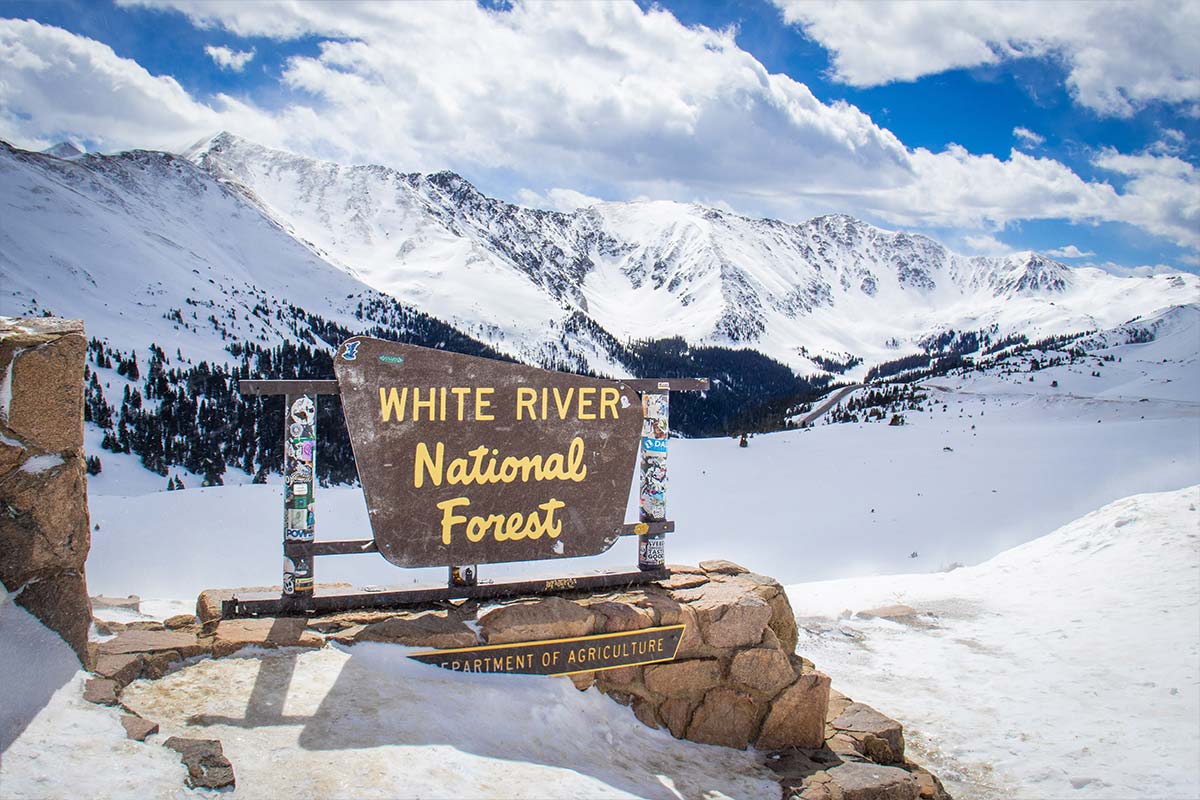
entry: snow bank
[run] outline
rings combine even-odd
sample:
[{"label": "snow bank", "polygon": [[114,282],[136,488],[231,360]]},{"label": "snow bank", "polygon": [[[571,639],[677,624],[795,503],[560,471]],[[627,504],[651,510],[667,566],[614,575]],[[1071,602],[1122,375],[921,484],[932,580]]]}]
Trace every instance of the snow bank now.
[{"label": "snow bank", "polygon": [[155,682],[138,681],[124,691],[122,701],[163,725],[163,733],[219,739],[237,774],[237,795],[252,797],[294,797],[429,798],[492,797],[515,798],[578,797],[598,798],[773,797],[779,786],[754,753],[677,741],[666,732],[646,729],[625,709],[595,691],[580,693],[568,680],[531,676],[451,673],[408,660],[399,645],[368,643],[345,649],[331,647],[318,651],[271,651],[202,662]]},{"label": "snow bank", "polygon": [[[875,577],[789,586],[787,591],[802,625],[799,650],[835,677],[835,687],[900,719],[916,745],[956,796],[1050,798],[1193,797],[1200,788],[1200,486],[1172,492],[1140,495],[1117,501],[1046,536],[1007,551],[981,565],[942,574]],[[903,620],[848,618],[847,613],[899,602],[914,607],[919,616]]]},{"label": "snow bank", "polygon": [[82,700],[84,674],[71,648],[56,634],[15,603],[0,584],[0,796],[7,798],[89,797],[98,798],[127,798],[135,785],[137,797],[166,798],[181,796],[184,770],[174,753],[128,741],[116,709],[97,706]]}]

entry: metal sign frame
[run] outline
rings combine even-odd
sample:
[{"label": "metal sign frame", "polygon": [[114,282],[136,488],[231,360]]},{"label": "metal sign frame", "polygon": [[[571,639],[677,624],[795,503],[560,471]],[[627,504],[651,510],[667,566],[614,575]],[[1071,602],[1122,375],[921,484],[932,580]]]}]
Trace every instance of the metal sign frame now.
[{"label": "metal sign frame", "polygon": [[231,618],[264,615],[299,615],[359,609],[395,608],[456,599],[484,599],[625,587],[659,581],[671,575],[665,564],[665,535],[675,531],[675,523],[667,518],[665,504],[669,401],[670,391],[703,391],[709,388],[708,378],[668,379],[621,379],[621,383],[642,395],[643,420],[640,449],[639,522],[623,524],[620,536],[638,536],[638,570],[546,579],[479,583],[477,566],[450,565],[448,586],[366,592],[317,588],[314,565],[316,557],[380,552],[374,539],[317,541],[315,537],[316,444],[317,404],[319,395],[341,395],[338,380],[240,380],[239,390],[243,396],[285,396],[284,517],[282,594],[255,593],[236,596],[222,603],[222,617]]}]

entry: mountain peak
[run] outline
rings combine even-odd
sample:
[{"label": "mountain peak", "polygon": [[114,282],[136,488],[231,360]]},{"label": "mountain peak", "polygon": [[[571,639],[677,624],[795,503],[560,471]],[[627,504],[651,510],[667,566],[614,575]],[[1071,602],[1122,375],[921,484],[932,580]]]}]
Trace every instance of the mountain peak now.
[{"label": "mountain peak", "polygon": [[245,143],[249,141],[223,130],[201,139],[178,155],[190,160],[194,160],[207,153],[219,150],[233,144]]},{"label": "mountain peak", "polygon": [[70,160],[83,155],[85,151],[70,141],[62,141],[42,151],[43,154],[66,160]]}]

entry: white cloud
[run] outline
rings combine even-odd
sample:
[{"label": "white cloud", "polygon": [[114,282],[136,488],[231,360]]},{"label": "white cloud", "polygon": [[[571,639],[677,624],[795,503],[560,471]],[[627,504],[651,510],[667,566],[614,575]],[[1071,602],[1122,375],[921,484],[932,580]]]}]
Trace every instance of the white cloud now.
[{"label": "white cloud", "polygon": [[223,46],[214,46],[210,45],[205,47],[205,51],[220,68],[236,72],[243,71],[247,63],[255,57],[255,51],[252,47],[249,51],[239,51]]},{"label": "white cloud", "polygon": [[571,189],[561,188],[552,188],[543,194],[527,189],[522,189],[517,192],[515,197],[517,202],[528,207],[567,212],[604,202],[603,200]]},{"label": "white cloud", "polygon": [[966,246],[966,250],[969,254],[992,256],[1006,255],[1013,252],[1013,248],[991,235],[987,234],[971,235],[963,237],[963,241]]},{"label": "white cloud", "polygon": [[882,0],[862,3],[774,0],[788,22],[801,25],[807,35],[831,52],[833,77],[857,87],[913,80],[950,69],[983,65],[1029,56],[1054,58],[1064,63],[1071,92],[1081,104],[1105,115],[1128,116],[1145,103],[1157,100],[1195,108],[1200,99],[1200,72],[1197,68],[1196,47],[1200,37],[1200,5],[1192,0],[1070,0],[1034,4],[1011,0],[963,3],[956,0]]},{"label": "white cloud", "polygon": [[994,233],[1023,218],[1126,222],[1190,247],[1200,246],[1195,171],[1177,158],[1105,152],[1096,163],[1124,184],[1119,191],[1108,182],[1086,181],[1061,162],[1013,150],[1005,160],[952,146],[940,152],[909,148],[851,104],[819,102],[804,84],[768,71],[734,42],[732,32],[686,27],[665,11],[628,4],[530,4],[499,11],[468,4],[296,4],[263,0],[252,4],[177,3],[196,23],[223,26],[240,35],[328,37],[313,56],[294,56],[285,64],[282,89],[295,91],[294,99],[267,110],[224,96],[199,103],[170,77],[155,76],[96,41],[39,24],[0,19],[0,136],[41,148],[70,134],[105,149],[147,145],[178,149],[222,128],[294,152],[359,163],[382,163],[408,171],[454,168],[490,191],[536,205],[567,209],[591,201],[571,185],[614,199],[643,197],[701,202],[793,221],[819,213],[846,212],[897,227],[957,229],[963,234]]},{"label": "white cloud", "polygon": [[1095,256],[1094,252],[1080,250],[1075,244],[1071,244],[1058,248],[1042,251],[1044,255],[1054,258],[1060,258],[1075,259]]},{"label": "white cloud", "polygon": [[0,137],[35,150],[64,139],[95,142],[95,149],[105,150],[138,147],[178,149],[202,136],[225,127],[245,130],[248,135],[274,139],[272,121],[253,108],[221,94],[212,106],[195,101],[171,76],[153,76],[134,61],[117,56],[108,45],[33,21],[0,19]]},{"label": "white cloud", "polygon": [[1013,128],[1013,135],[1019,139],[1025,144],[1029,146],[1039,146],[1044,143],[1045,138],[1030,129],[1020,126]]}]

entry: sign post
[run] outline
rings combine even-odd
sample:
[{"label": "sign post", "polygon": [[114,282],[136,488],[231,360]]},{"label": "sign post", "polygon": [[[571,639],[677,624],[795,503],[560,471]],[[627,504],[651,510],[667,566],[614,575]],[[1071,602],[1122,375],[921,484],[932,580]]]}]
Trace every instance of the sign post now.
[{"label": "sign post", "polygon": [[[667,474],[667,451],[669,435],[668,419],[669,411],[669,383],[663,382],[667,385],[658,387],[658,391],[643,393],[642,398],[643,417],[640,462],[639,519],[644,523],[666,521],[665,497]],[[665,568],[665,533],[647,531],[638,535],[638,567],[644,571],[657,571]]]},{"label": "sign post", "polygon": [[285,395],[284,503],[284,517],[282,594],[297,611],[310,608],[314,590],[313,547],[315,536],[314,496],[316,459],[316,394]]},{"label": "sign post", "polygon": [[[333,361],[337,380],[242,380],[238,388],[247,395],[286,395],[283,595],[246,595],[223,602],[224,617],[288,613],[318,613],[359,608],[388,608],[461,598],[488,598],[629,586],[666,579],[664,535],[675,530],[665,511],[669,392],[707,390],[707,379],[605,380],[357,336],[340,344]],[[315,541],[316,415],[318,394],[339,394],[371,523],[373,539]],[[317,556],[378,553],[398,567],[448,567],[447,586],[355,592],[315,588],[313,562]],[[638,570],[531,581],[479,582],[479,564],[597,556],[625,535],[638,535]],[[640,465],[639,522],[623,522],[635,463]]]}]

